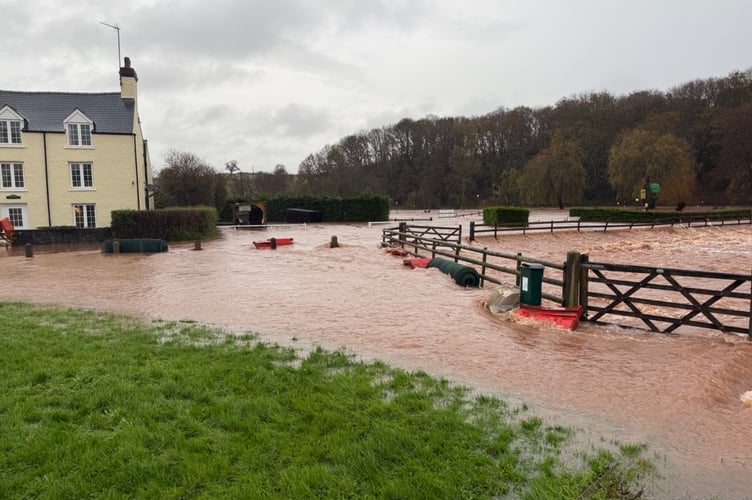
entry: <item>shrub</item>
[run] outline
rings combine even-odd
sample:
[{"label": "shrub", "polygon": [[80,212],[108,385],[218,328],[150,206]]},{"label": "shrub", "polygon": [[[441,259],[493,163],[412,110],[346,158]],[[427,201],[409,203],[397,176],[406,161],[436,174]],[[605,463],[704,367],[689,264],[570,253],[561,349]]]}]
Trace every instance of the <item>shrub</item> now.
[{"label": "shrub", "polygon": [[570,216],[578,216],[582,222],[661,222],[680,221],[695,218],[724,219],[745,218],[750,216],[750,209],[732,209],[712,210],[700,212],[669,211],[641,210],[626,210],[618,208],[586,207],[572,207],[569,212]]},{"label": "shrub", "polygon": [[158,238],[170,241],[182,241],[200,239],[213,236],[216,232],[217,214],[215,207],[196,207],[184,208],[176,207],[159,210],[140,211],[132,210],[121,210],[113,211],[111,226],[114,238]]},{"label": "shrub", "polygon": [[508,206],[491,206],[483,208],[483,221],[485,225],[502,226],[512,225],[515,226],[527,226],[530,212],[527,208]]},{"label": "shrub", "polygon": [[281,197],[265,200],[266,214],[266,220],[270,222],[286,221],[286,210],[291,208],[320,211],[322,215],[322,222],[358,222],[387,220],[389,213],[388,201],[386,197],[376,196],[365,196],[347,199],[330,197]]}]

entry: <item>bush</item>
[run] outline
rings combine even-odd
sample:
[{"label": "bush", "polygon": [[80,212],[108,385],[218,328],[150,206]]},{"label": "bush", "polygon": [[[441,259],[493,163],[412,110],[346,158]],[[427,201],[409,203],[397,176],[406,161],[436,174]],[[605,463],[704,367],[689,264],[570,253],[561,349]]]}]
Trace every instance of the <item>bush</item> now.
[{"label": "bush", "polygon": [[128,210],[121,210],[113,211],[111,225],[113,238],[157,238],[172,241],[183,241],[201,239],[214,236],[216,232],[217,214],[215,207],[201,207],[177,208],[144,211]]},{"label": "bush", "polygon": [[508,206],[491,206],[483,208],[483,221],[485,225],[500,226],[527,226],[530,212],[527,208]]},{"label": "bush", "polygon": [[626,210],[618,208],[584,207],[574,207],[569,210],[570,216],[578,216],[582,222],[659,222],[681,221],[696,218],[706,218],[716,220],[724,219],[745,218],[750,216],[750,209],[734,209],[712,210],[700,212],[666,211],[660,211]]},{"label": "bush", "polygon": [[[265,200],[265,213],[267,222],[285,222],[287,209],[302,209],[319,211],[322,215],[322,222],[359,222],[387,220],[389,213],[388,201],[386,197],[374,196],[364,196],[357,198],[348,199],[329,197],[279,197]],[[223,210],[222,214],[229,213],[231,218],[231,208],[229,211]]]}]

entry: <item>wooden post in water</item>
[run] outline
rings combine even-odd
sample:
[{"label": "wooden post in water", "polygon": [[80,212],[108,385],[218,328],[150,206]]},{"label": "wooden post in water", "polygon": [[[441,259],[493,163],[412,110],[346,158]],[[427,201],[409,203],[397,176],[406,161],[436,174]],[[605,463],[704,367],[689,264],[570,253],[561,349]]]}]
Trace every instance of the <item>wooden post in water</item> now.
[{"label": "wooden post in water", "polygon": [[563,292],[564,306],[568,307],[579,305],[579,290],[580,268],[580,263],[581,253],[574,251],[567,252],[567,258],[564,271],[563,288]]},{"label": "wooden post in water", "polygon": [[202,249],[202,245],[201,240],[195,240],[194,243],[194,250],[200,250]]},{"label": "wooden post in water", "polygon": [[337,236],[333,236],[331,237],[330,248],[335,248],[339,247]]},{"label": "wooden post in water", "polygon": [[588,312],[588,302],[589,280],[589,269],[583,265],[589,263],[589,256],[586,254],[582,254],[580,258],[579,296],[579,303],[583,308],[582,318],[587,320]]},{"label": "wooden post in water", "polygon": [[119,240],[113,240],[112,245],[112,253],[115,254],[119,254],[120,252],[120,244]]},{"label": "wooden post in water", "polygon": [[469,241],[474,241],[475,229],[475,221],[470,221],[469,228]]},{"label": "wooden post in water", "polygon": [[276,238],[272,237],[271,239],[270,237],[270,248],[272,249],[276,249],[277,247],[277,242]]},{"label": "wooden post in water", "polygon": [[30,258],[33,257],[33,248],[31,244],[32,243],[26,243],[25,246],[25,256],[26,258]]},{"label": "wooden post in water", "polygon": [[399,233],[400,247],[404,248],[404,247],[406,240],[407,223],[405,222],[400,222],[399,227]]}]

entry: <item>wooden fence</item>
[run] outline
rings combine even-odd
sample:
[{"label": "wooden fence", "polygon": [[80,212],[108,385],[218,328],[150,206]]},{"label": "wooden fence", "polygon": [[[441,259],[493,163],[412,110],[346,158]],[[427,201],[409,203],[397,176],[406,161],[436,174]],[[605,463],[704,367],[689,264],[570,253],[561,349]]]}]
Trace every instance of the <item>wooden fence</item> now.
[{"label": "wooden fence", "polygon": [[480,224],[471,220],[469,230],[469,240],[474,241],[477,234],[492,233],[495,238],[501,233],[516,233],[568,231],[602,231],[622,229],[649,228],[680,225],[686,227],[699,227],[721,225],[745,225],[752,224],[752,210],[749,215],[743,216],[725,217],[720,214],[716,216],[699,215],[695,216],[689,214],[685,217],[635,222],[583,222],[577,217],[571,217],[566,220],[536,221],[521,225],[492,225]]},{"label": "wooden fence", "polygon": [[752,308],[752,274],[747,275],[668,268],[589,262],[586,254],[580,257],[579,301],[589,321],[599,322],[608,317],[633,318],[639,323],[653,331],[672,333],[682,325],[719,330],[723,332],[748,334],[752,339]]},{"label": "wooden fence", "polygon": [[583,321],[617,324],[630,327],[646,327],[655,332],[672,333],[682,326],[713,329],[728,333],[745,333],[752,341],[752,274],[738,274],[606,263],[590,262],[587,255],[569,251],[563,263],[550,262],[520,254],[510,254],[462,244],[460,228],[413,226],[402,223],[399,227],[384,229],[382,235],[382,245],[398,247],[415,256],[443,257],[480,268],[481,286],[487,281],[501,285],[505,276],[513,277],[518,287],[520,280],[520,266],[523,262],[543,264],[544,268],[541,298],[566,306],[583,305]]}]

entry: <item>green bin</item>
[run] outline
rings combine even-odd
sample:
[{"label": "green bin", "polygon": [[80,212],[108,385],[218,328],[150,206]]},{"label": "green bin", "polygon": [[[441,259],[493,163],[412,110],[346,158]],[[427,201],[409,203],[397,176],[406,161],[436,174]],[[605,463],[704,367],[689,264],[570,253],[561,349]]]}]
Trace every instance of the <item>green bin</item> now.
[{"label": "green bin", "polygon": [[537,306],[541,304],[541,298],[542,282],[544,266],[538,263],[528,263],[524,262],[520,264],[520,302],[527,305]]}]

